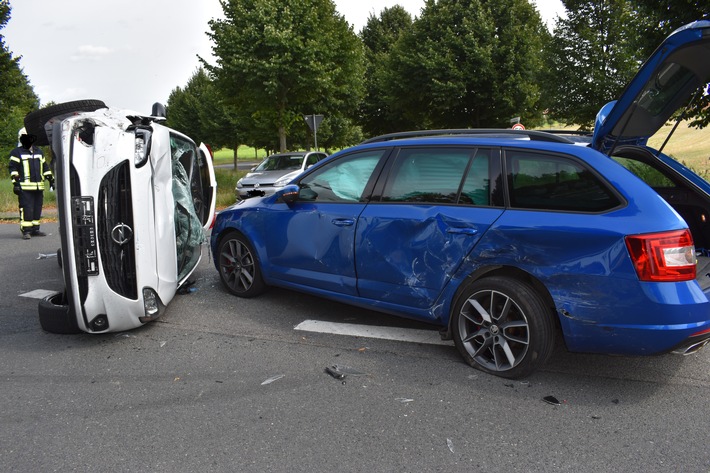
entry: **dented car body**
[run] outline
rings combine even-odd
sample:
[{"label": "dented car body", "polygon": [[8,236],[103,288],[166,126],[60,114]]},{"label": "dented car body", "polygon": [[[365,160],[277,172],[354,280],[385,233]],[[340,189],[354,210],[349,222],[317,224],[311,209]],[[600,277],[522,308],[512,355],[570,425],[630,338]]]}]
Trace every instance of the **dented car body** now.
[{"label": "dented car body", "polygon": [[[528,375],[545,363],[556,345],[563,342],[570,351],[631,355],[692,352],[710,341],[710,282],[705,267],[710,246],[710,185],[686,168],[645,143],[689,97],[710,83],[708,52],[710,22],[698,22],[670,36],[618,102],[602,109],[592,144],[587,147],[565,137],[543,132],[502,130],[453,130],[404,133],[380,137],[336,154],[312,167],[275,195],[241,201],[218,216],[211,238],[215,265],[226,288],[237,296],[254,297],[271,285],[293,289],[374,310],[436,324],[469,364],[486,372],[513,378]],[[683,87],[668,87],[667,71],[681,71]],[[638,111],[635,126],[626,111]]]},{"label": "dented car body", "polygon": [[205,230],[213,220],[215,200],[215,181],[210,152],[204,145],[198,147],[190,138],[161,124],[162,117],[138,115],[134,112],[101,107],[93,111],[77,111],[69,104],[54,110],[57,116],[47,119],[54,109],[42,110],[47,141],[52,146],[61,242],[61,263],[66,291],[40,302],[40,321],[46,330],[60,333],[78,331],[101,333],[128,330],[158,318],[199,262]]}]

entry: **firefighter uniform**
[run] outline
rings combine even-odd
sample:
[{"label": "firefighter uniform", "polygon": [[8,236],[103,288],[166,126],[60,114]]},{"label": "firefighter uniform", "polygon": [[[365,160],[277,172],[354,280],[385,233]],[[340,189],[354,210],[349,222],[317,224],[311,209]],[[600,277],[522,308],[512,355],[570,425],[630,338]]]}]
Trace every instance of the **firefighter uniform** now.
[{"label": "firefighter uniform", "polygon": [[13,182],[13,190],[18,197],[20,214],[20,227],[24,239],[29,239],[33,236],[46,236],[40,229],[40,221],[43,203],[43,194],[45,186],[44,180],[49,181],[51,187],[54,187],[53,175],[40,149],[32,145],[36,139],[33,135],[26,134],[25,130],[21,129],[18,136],[20,142],[18,147],[11,151],[9,163],[10,177]]}]

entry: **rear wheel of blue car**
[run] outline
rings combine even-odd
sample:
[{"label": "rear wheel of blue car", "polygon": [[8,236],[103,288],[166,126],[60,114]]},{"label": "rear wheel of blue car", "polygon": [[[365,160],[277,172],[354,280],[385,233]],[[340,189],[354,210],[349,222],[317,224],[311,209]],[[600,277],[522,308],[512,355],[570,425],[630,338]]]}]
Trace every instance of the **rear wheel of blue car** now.
[{"label": "rear wheel of blue car", "polygon": [[236,232],[232,232],[224,237],[220,242],[218,252],[219,272],[222,283],[231,293],[240,297],[253,297],[263,293],[266,287],[261,275],[261,269],[255,253],[251,245],[244,236]]},{"label": "rear wheel of blue car", "polygon": [[518,378],[527,376],[546,362],[554,348],[555,328],[553,315],[537,292],[530,286],[516,279],[496,276],[482,279],[472,282],[463,290],[453,308],[452,331],[455,345],[468,364],[480,370],[506,378]]}]

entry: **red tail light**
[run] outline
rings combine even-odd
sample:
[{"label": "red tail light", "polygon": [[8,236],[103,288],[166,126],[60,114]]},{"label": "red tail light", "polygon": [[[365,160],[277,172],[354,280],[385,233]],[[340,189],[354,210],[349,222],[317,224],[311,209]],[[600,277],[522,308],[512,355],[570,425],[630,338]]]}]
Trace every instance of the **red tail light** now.
[{"label": "red tail light", "polygon": [[675,282],[692,280],[696,278],[696,260],[693,240],[689,230],[681,230],[650,234],[629,236],[626,237],[626,244],[640,280],[655,282]]}]

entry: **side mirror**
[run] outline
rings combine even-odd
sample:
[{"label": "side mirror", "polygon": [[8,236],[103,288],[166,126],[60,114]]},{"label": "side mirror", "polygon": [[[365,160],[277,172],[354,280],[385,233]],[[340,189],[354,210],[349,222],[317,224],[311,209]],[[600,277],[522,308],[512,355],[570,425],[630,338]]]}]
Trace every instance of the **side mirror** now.
[{"label": "side mirror", "polygon": [[282,190],[278,191],[279,197],[282,201],[288,205],[291,205],[297,201],[299,196],[299,186],[292,184],[284,187]]}]

